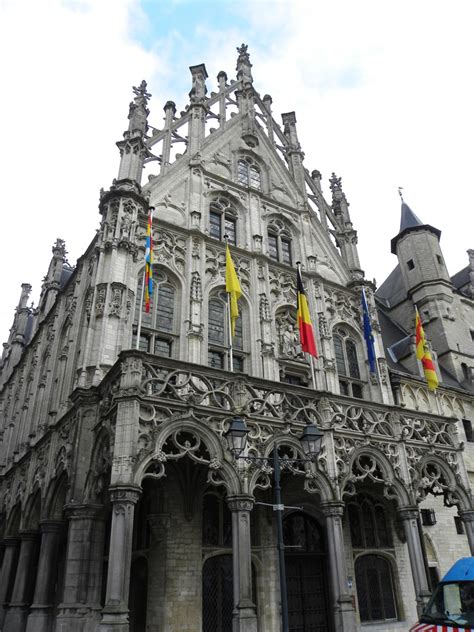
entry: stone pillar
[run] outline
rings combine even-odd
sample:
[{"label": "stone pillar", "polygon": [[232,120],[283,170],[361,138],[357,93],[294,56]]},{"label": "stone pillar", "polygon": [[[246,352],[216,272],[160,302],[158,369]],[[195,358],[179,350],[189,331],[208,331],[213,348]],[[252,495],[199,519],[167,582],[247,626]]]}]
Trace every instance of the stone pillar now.
[{"label": "stone pillar", "polygon": [[15,574],[17,566],[17,559],[20,542],[18,538],[8,537],[4,539],[3,544],[5,549],[0,579],[0,630],[2,627],[6,612],[10,599],[9,590],[12,584]]},{"label": "stone pillar", "polygon": [[66,513],[69,521],[64,575],[62,600],[56,620],[56,632],[82,632],[87,630],[94,629],[100,619],[103,557],[104,553],[104,514],[102,505],[87,505],[71,504],[66,507]]},{"label": "stone pillar", "polygon": [[129,632],[128,607],[133,528],[134,512],[134,507],[141,495],[141,489],[131,485],[118,485],[111,487],[110,494],[112,506],[112,517],[106,597],[106,604],[102,611],[102,619],[99,632]]},{"label": "stone pillar", "polygon": [[425,567],[421,541],[418,525],[418,507],[402,507],[398,509],[399,518],[403,523],[406,536],[411,568],[415,589],[417,608],[418,613],[420,616],[429,598],[430,592]]},{"label": "stone pillar", "polygon": [[250,513],[254,504],[253,496],[243,495],[229,496],[227,502],[232,514],[233,575],[234,597],[233,632],[257,632],[257,620],[256,607],[252,600],[251,542],[250,531]]},{"label": "stone pillar", "polygon": [[12,593],[10,605],[6,614],[3,627],[3,632],[22,632],[25,630],[28,614],[29,607],[31,602],[35,579],[33,576],[39,533],[40,532],[31,530],[20,532],[20,537],[21,541],[15,580]]},{"label": "stone pillar", "polygon": [[464,524],[469,546],[470,548],[471,556],[474,556],[474,510],[460,510],[459,515],[462,520]]},{"label": "stone pillar", "polygon": [[347,573],[342,525],[342,517],[344,510],[344,502],[328,502],[321,505],[322,510],[325,516],[326,524],[329,559],[331,583],[331,591],[333,602],[335,629],[342,632],[355,632],[356,628],[356,618],[351,596],[348,591],[347,577]]},{"label": "stone pillar", "polygon": [[57,575],[57,567],[61,533],[64,523],[60,521],[45,521],[40,523],[41,539],[41,543],[35,589],[33,601],[28,618],[26,629],[27,632],[47,632],[51,630],[53,611],[55,582]]}]

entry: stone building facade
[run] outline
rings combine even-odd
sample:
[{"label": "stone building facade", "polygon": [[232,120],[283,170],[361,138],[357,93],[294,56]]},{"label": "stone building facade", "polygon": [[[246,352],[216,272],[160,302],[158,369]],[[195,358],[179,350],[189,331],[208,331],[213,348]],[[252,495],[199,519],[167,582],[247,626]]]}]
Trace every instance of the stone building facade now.
[{"label": "stone building facade", "polygon": [[[207,93],[205,64],[191,67],[190,101],[182,113],[168,100],[162,129],[150,126],[146,82],[135,88],[120,152],[119,174],[108,191],[100,191],[100,230],[74,268],[67,263],[65,243],[57,239],[37,308],[28,307],[29,285],[24,283],[8,341],[4,346],[0,379],[2,562],[0,576],[0,629],[4,632],[270,632],[281,629],[278,554],[272,499],[273,473],[269,457],[276,445],[281,460],[290,630],[405,630],[415,621],[433,583],[456,559],[474,551],[473,475],[474,253],[465,269],[449,278],[439,245],[440,230],[421,222],[403,202],[401,230],[391,243],[400,264],[378,290],[365,278],[358,259],[357,238],[340,178],[330,176],[331,200],[323,198],[320,172],[305,169],[293,111],[282,115],[282,127],[272,117],[272,99],[255,91],[247,46],[239,46],[235,81],[220,71],[215,92]],[[313,385],[311,367],[300,348],[295,322],[295,263],[300,260],[319,351]],[[224,233],[228,238],[243,292],[234,341],[234,373],[228,371]],[[429,393],[414,351],[414,302],[418,305],[439,371],[440,389]],[[141,309],[147,212],[153,205],[154,291],[149,314]],[[236,415],[249,427],[246,460],[233,457],[224,435]],[[361,288],[365,288],[375,341],[377,372],[370,373],[360,311]],[[321,450],[315,461],[292,461],[303,456],[299,437],[308,423],[324,432]],[[143,166],[156,164],[158,174],[141,183]]]}]

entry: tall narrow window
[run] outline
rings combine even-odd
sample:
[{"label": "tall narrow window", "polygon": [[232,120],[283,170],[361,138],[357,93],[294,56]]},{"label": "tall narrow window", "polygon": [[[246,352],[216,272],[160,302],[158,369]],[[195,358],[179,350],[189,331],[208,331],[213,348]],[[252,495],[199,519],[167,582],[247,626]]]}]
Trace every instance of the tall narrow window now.
[{"label": "tall narrow window", "polygon": [[237,232],[236,228],[237,218],[237,213],[234,207],[231,205],[230,200],[222,196],[211,202],[209,212],[209,233],[212,238],[222,240],[226,234],[229,243],[236,244],[236,240]]},{"label": "tall narrow window", "polygon": [[261,174],[258,165],[249,157],[239,159],[238,164],[238,181],[240,184],[260,190],[261,188]]},{"label": "tall narrow window", "polygon": [[333,335],[333,339],[335,358],[339,381],[340,390],[341,394],[361,398],[363,397],[363,385],[361,381],[356,342],[349,336],[348,331],[343,328],[338,328]]},{"label": "tall narrow window", "polygon": [[293,258],[292,255],[292,246],[291,233],[288,227],[280,220],[274,219],[269,225],[267,234],[268,244],[268,253],[271,259],[288,265],[292,265]]},{"label": "tall narrow window", "polygon": [[[174,284],[165,272],[161,269],[158,271],[154,269],[154,289],[151,299],[150,309],[147,314],[142,304],[142,319],[139,349],[159,356],[172,357],[176,354],[178,320],[176,311],[177,299],[177,291]],[[138,312],[141,293],[139,289],[137,300],[137,305],[135,317],[135,322],[138,323]],[[133,337],[132,346],[136,346],[136,333]],[[142,287],[142,276],[139,280],[138,288]]]},{"label": "tall narrow window", "polygon": [[[214,368],[229,369],[229,364],[228,350],[229,344],[228,322],[227,305],[227,295],[225,291],[219,291],[210,297],[208,305],[208,365]],[[236,321],[233,339],[233,367],[235,371],[245,371],[246,354],[244,350],[244,339],[243,330],[242,313],[241,311]],[[238,308],[241,310],[241,304]]]}]

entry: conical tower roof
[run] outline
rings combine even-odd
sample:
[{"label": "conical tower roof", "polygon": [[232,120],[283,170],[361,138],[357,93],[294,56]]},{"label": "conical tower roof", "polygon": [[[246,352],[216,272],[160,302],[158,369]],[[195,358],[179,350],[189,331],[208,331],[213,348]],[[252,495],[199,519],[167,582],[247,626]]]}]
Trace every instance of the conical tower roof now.
[{"label": "conical tower roof", "polygon": [[419,230],[428,230],[435,234],[439,239],[441,234],[440,230],[428,224],[424,224],[405,202],[402,197],[400,229],[398,235],[391,240],[391,253],[396,254],[396,249],[398,241],[409,232],[413,232]]}]

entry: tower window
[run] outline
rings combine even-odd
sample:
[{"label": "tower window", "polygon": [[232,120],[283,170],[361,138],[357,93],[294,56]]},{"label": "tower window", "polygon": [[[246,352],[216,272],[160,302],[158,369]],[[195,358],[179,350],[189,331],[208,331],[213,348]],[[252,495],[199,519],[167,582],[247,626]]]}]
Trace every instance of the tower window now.
[{"label": "tower window", "polygon": [[443,260],[441,256],[440,255],[436,255],[437,261],[439,265],[443,265]]},{"label": "tower window", "polygon": [[223,197],[219,197],[219,198],[211,202],[209,212],[209,233],[212,238],[222,240],[226,234],[230,244],[236,244],[236,224],[237,212],[232,206],[227,198]]},{"label": "tower window", "polygon": [[409,270],[413,270],[415,268],[415,264],[413,260],[414,259],[411,259],[407,261],[407,265]]},{"label": "tower window", "polygon": [[254,188],[260,190],[261,188],[261,177],[260,170],[256,163],[249,157],[239,159],[238,164],[238,182],[245,186]]}]

